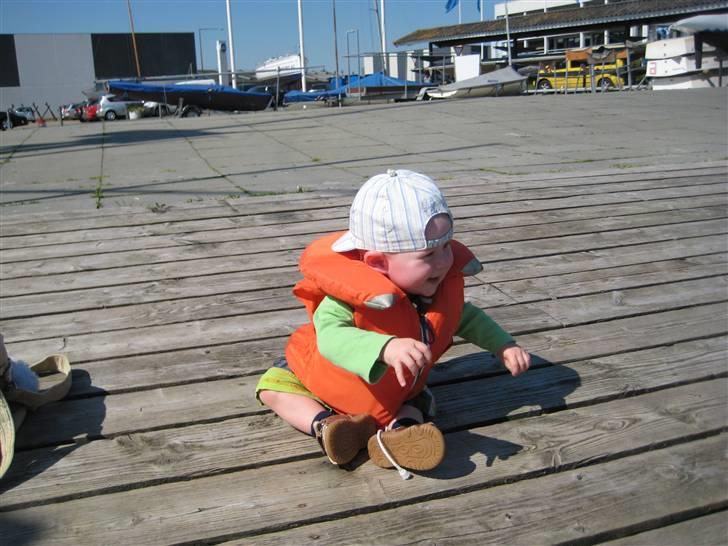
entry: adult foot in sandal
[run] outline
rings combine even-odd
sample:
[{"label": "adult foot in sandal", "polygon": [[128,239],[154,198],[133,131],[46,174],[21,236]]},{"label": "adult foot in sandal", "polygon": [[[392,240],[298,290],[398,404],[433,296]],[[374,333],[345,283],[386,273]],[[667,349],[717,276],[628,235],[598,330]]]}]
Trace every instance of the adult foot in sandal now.
[{"label": "adult foot in sandal", "polygon": [[332,415],[314,423],[313,428],[316,436],[324,452],[332,463],[339,465],[345,464],[354,459],[358,452],[366,446],[369,438],[375,434],[377,429],[376,422],[371,416],[364,414],[357,415]]},{"label": "adult foot in sandal", "polygon": [[443,435],[433,423],[424,423],[385,431],[370,438],[368,442],[368,452],[373,463],[382,468],[393,468],[395,462],[400,466],[407,469],[423,471],[433,469],[441,463],[445,454],[445,441]]}]

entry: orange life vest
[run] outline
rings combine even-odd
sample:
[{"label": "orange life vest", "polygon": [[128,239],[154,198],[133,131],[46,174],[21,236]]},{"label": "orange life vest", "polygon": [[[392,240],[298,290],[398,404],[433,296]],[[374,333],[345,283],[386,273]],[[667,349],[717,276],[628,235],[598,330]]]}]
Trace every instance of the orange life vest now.
[{"label": "orange life vest", "polygon": [[[399,385],[393,368],[388,367],[383,377],[375,384],[369,384],[358,376],[328,361],[318,352],[315,331],[312,323],[302,326],[293,333],[286,347],[286,356],[290,368],[307,388],[337,412],[347,414],[367,413],[375,418],[380,426],[385,426],[393,419],[404,402],[420,393],[425,386],[430,369],[450,346],[461,317],[464,300],[464,275],[473,275],[482,269],[479,262],[465,246],[455,240],[451,241],[454,258],[453,265],[433,297],[424,315],[428,321],[434,334],[434,340],[430,346],[434,361],[416,378],[410,376],[405,388]],[[294,294],[304,303],[310,319],[324,297],[329,295],[353,307],[354,325],[361,329],[421,340],[421,319],[416,309],[405,293],[384,276],[362,262],[357,251],[338,253],[331,250],[331,245],[342,233],[337,233],[316,240],[304,251],[299,264],[304,277],[293,289]]]}]

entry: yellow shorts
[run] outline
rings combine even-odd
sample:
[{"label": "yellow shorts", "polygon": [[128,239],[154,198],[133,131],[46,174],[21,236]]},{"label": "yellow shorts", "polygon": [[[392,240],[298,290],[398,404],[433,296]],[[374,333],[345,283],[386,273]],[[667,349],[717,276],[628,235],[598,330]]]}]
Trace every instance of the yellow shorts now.
[{"label": "yellow shorts", "polygon": [[305,387],[296,376],[288,367],[284,359],[281,359],[272,367],[267,370],[261,377],[256,387],[255,396],[262,405],[259,396],[260,391],[265,390],[295,394],[305,396],[317,401],[327,408],[330,409],[327,405]]}]

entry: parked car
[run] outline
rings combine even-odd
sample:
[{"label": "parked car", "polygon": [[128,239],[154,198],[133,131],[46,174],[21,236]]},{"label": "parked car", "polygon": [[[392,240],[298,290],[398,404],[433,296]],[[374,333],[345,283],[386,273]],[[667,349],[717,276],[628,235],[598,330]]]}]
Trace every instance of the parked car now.
[{"label": "parked car", "polygon": [[143,105],[144,111],[144,116],[153,117],[158,117],[160,114],[160,108],[161,110],[161,115],[163,116],[172,115],[176,113],[177,105],[165,104],[153,101],[144,101]]},{"label": "parked car", "polygon": [[35,113],[33,108],[25,106],[20,106],[14,110],[14,114],[25,117],[29,122],[35,122]]},{"label": "parked car", "polygon": [[82,112],[81,114],[80,121],[84,122],[97,120],[97,114],[99,103],[99,99],[93,99],[86,102],[82,108]]},{"label": "parked car", "polygon": [[106,95],[102,95],[99,101],[99,106],[96,114],[99,119],[103,119],[110,121],[117,119],[119,117],[128,117],[128,106],[133,104],[138,105],[143,105],[143,101],[133,100],[127,100],[114,95],[108,94]]},{"label": "parked car", "polygon": [[63,119],[81,119],[82,111],[83,107],[85,106],[86,102],[80,102],[76,103],[72,103],[61,107],[61,115]]},{"label": "parked car", "polygon": [[15,112],[0,111],[0,130],[4,131],[5,130],[17,126],[27,125],[29,120],[25,117],[14,113]]}]

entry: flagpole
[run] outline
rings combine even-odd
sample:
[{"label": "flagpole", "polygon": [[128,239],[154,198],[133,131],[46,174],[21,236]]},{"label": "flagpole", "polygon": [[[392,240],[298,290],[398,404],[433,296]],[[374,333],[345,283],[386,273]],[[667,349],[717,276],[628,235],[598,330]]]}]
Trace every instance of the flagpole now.
[{"label": "flagpole", "polygon": [[[479,0],[480,10],[480,18],[481,24],[484,20],[484,11],[483,0]],[[481,63],[484,57],[484,44],[485,43],[481,42]]]},{"label": "flagpole", "polygon": [[301,86],[302,92],[307,92],[306,80],[305,61],[304,48],[303,25],[302,4],[302,0],[298,0],[298,16],[299,38],[300,56],[301,78]]},{"label": "flagpole", "polygon": [[233,88],[237,88],[237,81],[235,69],[233,35],[231,17],[231,13],[230,0],[226,0],[227,21],[228,31],[228,40],[230,65],[230,69],[232,74],[231,84]]},{"label": "flagpole", "polygon": [[[338,52],[337,35],[336,12],[336,0],[332,0],[333,18],[334,41],[335,57],[335,80],[336,88],[340,90],[341,84],[339,77],[339,63]],[[342,106],[341,95],[339,91],[338,98],[338,106],[341,107]]]},{"label": "flagpole", "polygon": [[509,27],[508,1],[509,0],[505,0],[505,16],[506,26],[507,46],[508,66],[511,66],[512,62],[511,53],[511,45]]},{"label": "flagpole", "polygon": [[380,3],[381,8],[380,9],[381,15],[380,21],[381,29],[380,27],[381,45],[383,60],[383,64],[384,72],[387,76],[389,74],[388,67],[388,62],[386,46],[386,38],[385,15],[385,4],[384,0],[381,0]]}]

